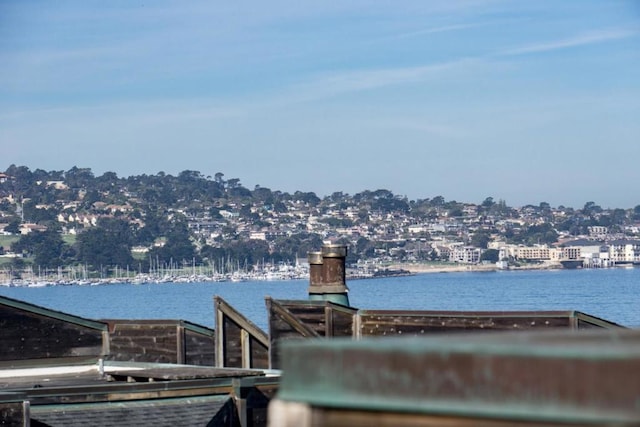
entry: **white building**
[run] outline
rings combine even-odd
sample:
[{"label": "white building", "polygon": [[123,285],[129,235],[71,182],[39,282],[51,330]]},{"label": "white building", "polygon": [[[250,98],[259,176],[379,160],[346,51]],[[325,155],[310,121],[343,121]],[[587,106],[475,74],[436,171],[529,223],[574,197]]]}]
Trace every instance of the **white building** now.
[{"label": "white building", "polygon": [[640,263],[640,240],[629,240],[625,239],[623,240],[618,240],[610,242],[609,249],[609,253],[612,263]]},{"label": "white building", "polygon": [[466,263],[470,264],[479,262],[482,250],[478,248],[470,246],[456,246],[451,249],[449,256],[449,260],[453,262]]}]

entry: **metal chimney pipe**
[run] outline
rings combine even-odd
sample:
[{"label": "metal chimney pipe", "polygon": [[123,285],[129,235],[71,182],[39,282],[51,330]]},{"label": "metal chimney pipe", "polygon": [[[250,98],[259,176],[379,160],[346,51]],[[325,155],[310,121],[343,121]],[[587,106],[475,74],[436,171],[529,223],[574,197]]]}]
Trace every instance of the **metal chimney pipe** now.
[{"label": "metal chimney pipe", "polygon": [[[327,244],[322,246],[319,256],[317,252],[309,253],[310,273],[309,300],[324,300],[347,306],[349,306],[348,294],[348,289],[346,285],[346,271],[345,266],[347,251],[347,247],[343,245],[331,244]],[[317,275],[320,268],[321,278]]]},{"label": "metal chimney pipe", "polygon": [[309,293],[317,293],[313,290],[322,285],[323,281],[323,262],[322,253],[318,251],[319,252],[308,252],[309,272],[310,285],[309,289]]}]

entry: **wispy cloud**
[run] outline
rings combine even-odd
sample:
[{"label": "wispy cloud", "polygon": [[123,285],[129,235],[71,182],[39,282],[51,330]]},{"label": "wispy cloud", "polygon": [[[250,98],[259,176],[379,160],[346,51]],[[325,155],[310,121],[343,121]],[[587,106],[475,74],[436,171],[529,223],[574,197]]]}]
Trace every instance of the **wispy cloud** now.
[{"label": "wispy cloud", "polygon": [[512,56],[529,54],[534,53],[541,53],[574,47],[595,44],[615,40],[627,38],[637,35],[638,29],[616,29],[614,30],[604,30],[587,33],[563,39],[543,43],[533,44],[500,52],[499,55],[506,56]]},{"label": "wispy cloud", "polygon": [[458,24],[436,27],[434,27],[398,34],[388,37],[390,39],[402,39],[421,36],[425,35],[441,33],[457,31],[461,31],[473,28],[485,26],[492,24],[489,22],[484,22],[480,23]]},{"label": "wispy cloud", "polygon": [[[544,43],[531,44],[490,54],[460,58],[444,62],[406,67],[379,69],[357,70],[319,76],[289,88],[290,95],[285,97],[288,102],[302,102],[331,97],[354,92],[373,90],[389,86],[414,83],[441,76],[443,72],[451,72],[455,70],[469,70],[482,64],[496,64],[490,59],[502,56],[513,56],[545,52],[600,43],[632,37],[640,33],[639,29],[609,29],[575,35],[571,37]],[[478,25],[487,25],[483,24],[456,25],[427,29],[422,32],[453,31]],[[413,33],[406,33],[407,37]]]},{"label": "wispy cloud", "polygon": [[353,70],[316,76],[298,84],[290,86],[279,100],[287,104],[299,102],[305,102],[328,98],[344,94],[378,89],[390,86],[410,84],[439,76],[445,72],[463,69],[469,70],[471,66],[482,61],[481,59],[463,58],[456,60],[431,64],[406,67],[378,69]]}]

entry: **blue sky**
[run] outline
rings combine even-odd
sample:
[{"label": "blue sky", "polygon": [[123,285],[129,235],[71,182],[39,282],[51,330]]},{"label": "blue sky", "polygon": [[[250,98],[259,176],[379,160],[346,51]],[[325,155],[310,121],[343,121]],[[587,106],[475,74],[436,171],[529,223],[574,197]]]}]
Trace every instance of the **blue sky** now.
[{"label": "blue sky", "polygon": [[251,189],[256,185],[283,191],[315,191],[320,197],[339,190],[350,194],[383,188],[414,199],[443,195],[445,199],[479,203],[489,196],[513,206],[541,203],[579,207],[591,200],[604,207],[634,207],[640,203],[640,1],[507,1],[475,0],[307,2],[117,1],[61,1],[0,1],[0,171],[13,164],[48,170],[90,167],[97,176],[109,170],[123,176],[196,170],[209,177],[220,171]]}]

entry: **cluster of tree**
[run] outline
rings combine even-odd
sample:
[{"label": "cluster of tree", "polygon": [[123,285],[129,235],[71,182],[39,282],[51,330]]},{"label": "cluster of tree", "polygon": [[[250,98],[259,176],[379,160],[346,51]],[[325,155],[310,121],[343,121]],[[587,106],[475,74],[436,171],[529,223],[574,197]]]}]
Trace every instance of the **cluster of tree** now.
[{"label": "cluster of tree", "polygon": [[[126,220],[114,218],[101,218],[96,227],[89,228],[78,235],[74,244],[69,244],[64,241],[59,230],[53,227],[41,232],[34,232],[23,235],[11,245],[11,250],[32,259],[35,264],[45,268],[55,268],[59,266],[77,264],[86,266],[95,271],[116,268],[130,268],[135,269],[139,266],[143,266],[143,271],[148,271],[149,264],[135,261],[132,255],[132,248],[135,244],[153,239],[154,233],[145,227],[138,229]],[[184,222],[178,221],[173,223],[167,223],[166,242],[164,246],[152,248],[149,255],[165,263],[172,261],[192,260],[196,253],[195,247],[190,238]],[[149,228],[158,227],[158,222],[150,222]]]},{"label": "cluster of tree", "polygon": [[225,241],[219,246],[204,245],[199,251],[199,259],[214,266],[223,265],[230,263],[248,267],[267,262],[272,263],[291,262],[298,258],[305,258],[310,251],[318,250],[322,245],[322,239],[317,234],[303,232],[286,237],[278,238],[271,244],[263,240],[233,240]]},{"label": "cluster of tree", "polygon": [[[175,176],[161,172],[154,175],[145,174],[121,178],[112,171],[95,177],[91,169],[74,167],[67,171],[46,171],[39,169],[31,172],[28,167],[11,165],[5,173],[12,178],[0,184],[0,198],[12,195],[24,201],[24,217],[30,221],[39,223],[54,220],[59,211],[48,209],[36,209],[40,205],[52,205],[61,200],[80,202],[78,209],[96,211],[96,203],[121,204],[135,200],[139,208],[162,211],[186,207],[188,212],[197,213],[206,207],[210,210],[213,203],[217,209],[232,203],[242,206],[248,206],[260,203],[278,212],[286,211],[285,201],[298,202],[318,208],[324,213],[331,204],[341,208],[356,207],[364,211],[360,220],[366,220],[366,212],[401,213],[420,219],[434,218],[443,211],[448,211],[451,217],[463,216],[462,208],[464,204],[453,201],[446,201],[442,196],[410,202],[405,196],[394,195],[390,190],[362,191],[351,196],[339,191],[322,199],[312,192],[297,191],[291,194],[256,185],[252,191],[243,186],[238,178],[225,180],[223,173],[216,173],[214,177],[206,176],[197,171],[186,170]],[[496,205],[486,209],[494,213],[508,209],[503,201],[494,204],[489,197],[485,202]],[[0,210],[9,211],[12,207],[0,205]],[[58,182],[65,185],[50,185]]]},{"label": "cluster of tree", "polygon": [[31,233],[24,235],[16,242],[11,245],[11,251],[18,253],[22,253],[33,258],[34,262],[44,268],[55,268],[67,264],[74,259],[76,254],[75,249],[64,243],[61,234],[53,228],[45,231]]},{"label": "cluster of tree", "polygon": [[[144,260],[135,260],[132,256],[131,248],[149,232],[145,228],[137,229],[125,220],[104,218],[99,221],[97,227],[91,228],[78,235],[74,244],[65,243],[60,233],[55,229],[27,234],[11,245],[11,250],[17,253],[21,253],[43,268],[54,268],[66,265],[83,265],[94,271],[107,272],[116,268],[145,272],[155,268],[173,266],[189,266],[193,263],[211,265],[220,270],[238,268],[246,268],[263,263],[291,262],[298,258],[304,258],[308,252],[318,250],[323,244],[322,238],[317,234],[304,232],[276,239],[272,244],[262,240],[231,240],[223,241],[220,246],[202,245],[198,247],[189,236],[185,221],[165,224],[170,228],[162,245],[158,245],[149,251]],[[375,256],[376,249],[386,249],[387,243],[361,238],[354,244],[345,239],[337,241],[349,247],[347,263],[355,263],[360,257],[369,258]],[[432,251],[424,251],[422,259],[434,259]],[[21,266],[24,262],[18,257],[15,262]]]},{"label": "cluster of tree", "polygon": [[[171,222],[164,221],[158,218],[151,217],[146,226],[139,229],[123,219],[111,218],[101,218],[96,227],[90,228],[78,235],[74,244],[66,244],[58,230],[52,228],[42,232],[35,232],[23,235],[11,245],[11,250],[32,259],[34,263],[44,268],[55,268],[59,266],[77,264],[86,266],[95,271],[103,271],[115,268],[147,271],[151,268],[173,265],[190,265],[194,262],[205,263],[216,266],[231,264],[252,266],[264,262],[274,262],[289,261],[305,257],[309,251],[318,250],[322,244],[322,238],[315,234],[302,232],[294,235],[277,239],[272,245],[262,240],[231,240],[223,241],[220,246],[202,245],[198,248],[191,236],[185,221],[181,219]],[[163,237],[161,244],[154,246],[145,257],[144,261],[134,259],[132,255],[132,246],[151,241],[161,230]],[[17,257],[18,263],[23,262]]]},{"label": "cluster of tree", "polygon": [[[4,173],[11,178],[0,184],[0,198],[12,194],[25,202],[24,211],[31,222],[50,221],[57,212],[36,209],[38,205],[52,204],[59,200],[82,201],[80,208],[92,209],[96,202],[116,204],[136,200],[140,206],[158,210],[165,210],[177,207],[186,207],[197,211],[214,201],[219,207],[231,202],[242,205],[251,205],[259,202],[279,211],[286,211],[285,201],[299,202],[322,208],[332,204],[341,208],[352,207],[364,208],[372,212],[393,213],[403,213],[418,219],[430,219],[446,211],[449,217],[464,217],[464,204],[454,200],[448,201],[442,196],[427,199],[409,200],[404,196],[395,195],[389,190],[362,191],[351,196],[342,192],[336,192],[322,199],[312,192],[297,191],[291,194],[256,185],[252,191],[243,186],[238,178],[224,179],[224,173],[216,173],[214,177],[204,175],[198,171],[186,170],[175,176],[161,172],[154,175],[141,175],[119,178],[115,172],[108,172],[96,177],[90,169],[74,167],[67,171],[46,171],[39,169],[32,171],[27,167],[11,165]],[[606,212],[594,202],[587,202],[582,209],[575,210],[559,206],[568,213],[568,222],[579,216],[583,221],[577,226],[584,227],[591,225],[618,226],[629,220],[640,220],[640,205],[636,206],[629,215],[624,209],[616,209]],[[478,213],[485,216],[512,217],[516,216],[515,210],[507,205],[504,200],[495,201],[491,196],[478,204]],[[541,216],[550,215],[551,209],[547,202],[542,202],[537,206],[527,205]],[[10,209],[5,200],[0,206],[2,210]],[[61,182],[63,186],[49,185],[53,182]]]},{"label": "cluster of tree", "polygon": [[542,224],[529,226],[517,232],[509,231],[505,234],[509,242],[519,244],[529,245],[529,246],[537,244],[551,244],[558,241],[558,233],[550,223],[544,223]]}]

